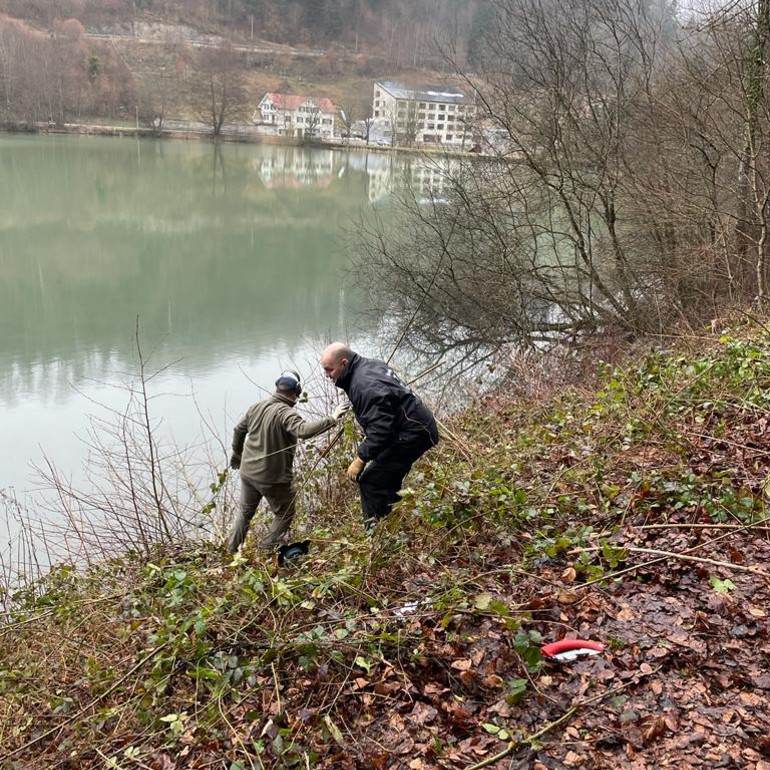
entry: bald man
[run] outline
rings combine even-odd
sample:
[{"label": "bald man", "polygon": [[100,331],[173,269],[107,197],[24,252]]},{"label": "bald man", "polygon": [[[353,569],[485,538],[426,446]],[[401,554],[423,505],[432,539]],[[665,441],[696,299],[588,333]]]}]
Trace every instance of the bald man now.
[{"label": "bald man", "polygon": [[385,362],[360,356],[342,342],[334,342],[323,351],[320,362],[326,376],[348,395],[355,415],[366,436],[358,449],[357,456],[347,470],[348,477],[359,484],[364,523],[367,529],[373,528],[377,522],[389,514],[398,497],[403,481],[415,461],[438,442],[438,432],[434,416],[418,397],[402,382]]}]

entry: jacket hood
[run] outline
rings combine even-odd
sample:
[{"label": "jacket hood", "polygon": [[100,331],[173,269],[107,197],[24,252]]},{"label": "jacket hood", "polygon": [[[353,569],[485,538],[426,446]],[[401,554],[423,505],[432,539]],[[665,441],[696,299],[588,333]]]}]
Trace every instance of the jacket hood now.
[{"label": "jacket hood", "polygon": [[347,392],[353,372],[361,359],[360,355],[355,352],[345,369],[335,383],[336,387],[339,387]]}]

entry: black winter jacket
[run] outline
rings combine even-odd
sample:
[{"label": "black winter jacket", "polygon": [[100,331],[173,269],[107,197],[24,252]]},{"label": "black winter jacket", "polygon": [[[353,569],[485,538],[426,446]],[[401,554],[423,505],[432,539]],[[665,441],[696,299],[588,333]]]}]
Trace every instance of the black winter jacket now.
[{"label": "black winter jacket", "polygon": [[359,457],[365,461],[373,460],[384,450],[397,442],[411,444],[422,443],[429,447],[438,443],[438,432],[434,416],[418,397],[405,386],[385,362],[355,354],[335,384],[345,391],[351,402],[355,415],[365,434],[365,438],[358,450]]}]

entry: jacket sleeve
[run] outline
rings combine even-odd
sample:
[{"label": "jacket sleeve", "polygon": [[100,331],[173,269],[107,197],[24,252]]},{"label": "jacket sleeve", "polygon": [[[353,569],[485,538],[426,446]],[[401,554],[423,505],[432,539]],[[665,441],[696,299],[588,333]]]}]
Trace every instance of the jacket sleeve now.
[{"label": "jacket sleeve", "polygon": [[248,412],[236,426],[233,433],[232,446],[233,453],[239,456],[242,454],[245,439],[248,432]]},{"label": "jacket sleeve", "polygon": [[360,414],[356,415],[360,423],[365,426],[365,438],[358,450],[358,456],[365,461],[373,460],[394,442],[396,433],[395,429],[396,415],[392,397],[386,393],[369,396]]},{"label": "jacket sleeve", "polygon": [[283,425],[287,431],[298,439],[306,439],[311,438],[331,428],[336,422],[332,416],[327,416],[315,421],[305,421],[294,409],[288,408],[284,410],[283,419]]}]

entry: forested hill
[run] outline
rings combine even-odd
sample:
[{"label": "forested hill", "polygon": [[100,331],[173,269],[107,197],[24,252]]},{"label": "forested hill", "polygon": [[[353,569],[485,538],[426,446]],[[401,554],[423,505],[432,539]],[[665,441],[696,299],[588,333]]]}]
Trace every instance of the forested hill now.
[{"label": "forested hill", "polygon": [[86,28],[125,23],[147,17],[172,23],[181,23],[239,39],[257,38],[287,44],[346,48],[374,53],[387,52],[401,57],[404,62],[416,58],[437,39],[454,41],[462,57],[479,26],[479,16],[483,8],[483,0],[294,0],[277,2],[273,0],[0,0],[0,12],[45,27],[72,18],[79,20]]}]

